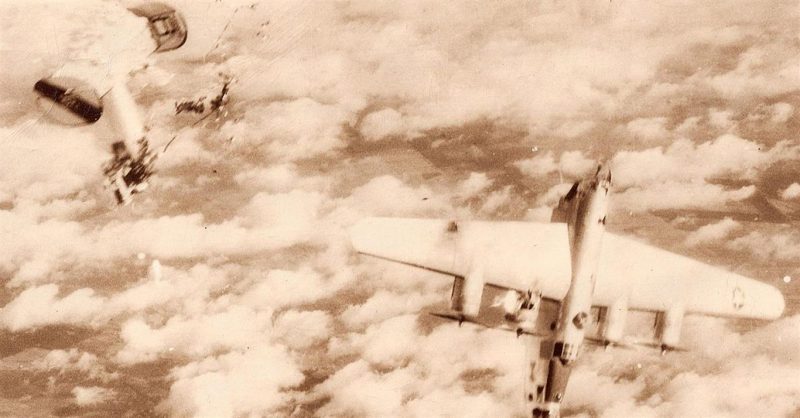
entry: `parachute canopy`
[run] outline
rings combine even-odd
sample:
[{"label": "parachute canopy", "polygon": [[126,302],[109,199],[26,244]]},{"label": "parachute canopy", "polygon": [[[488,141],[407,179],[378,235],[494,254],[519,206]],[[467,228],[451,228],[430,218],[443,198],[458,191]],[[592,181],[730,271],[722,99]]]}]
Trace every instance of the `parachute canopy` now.
[{"label": "parachute canopy", "polygon": [[164,52],[173,50],[179,48],[186,42],[188,34],[186,23],[182,16],[173,8],[165,4],[157,2],[151,2],[127,9],[134,14],[148,19],[151,34],[157,45],[155,52]]},{"label": "parachute canopy", "polygon": [[103,112],[102,102],[96,91],[85,82],[71,77],[47,77],[38,81],[33,87],[38,96],[36,100],[38,106],[43,110],[46,117],[63,124],[75,126],[92,124],[99,120]]}]

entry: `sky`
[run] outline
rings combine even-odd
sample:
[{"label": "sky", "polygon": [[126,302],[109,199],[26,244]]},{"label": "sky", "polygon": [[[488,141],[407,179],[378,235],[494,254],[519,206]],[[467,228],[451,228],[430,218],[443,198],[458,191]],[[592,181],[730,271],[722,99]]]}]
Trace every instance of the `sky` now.
[{"label": "sky", "polygon": [[[690,350],[661,356],[651,351],[585,351],[572,376],[563,409],[566,417],[786,417],[800,414],[800,128],[800,4],[795,1],[546,2],[528,1],[268,1],[172,2],[186,16],[190,39],[180,50],[152,56],[146,24],[115,1],[28,2],[0,1],[0,231],[0,416],[59,416],[279,417],[523,416],[523,347],[508,333],[446,323],[424,313],[446,307],[452,281],[446,277],[356,256],[350,247],[346,229],[366,216],[406,216],[463,219],[547,221],[560,195],[602,160],[612,165],[614,186],[608,229],[777,286],[788,301],[784,317],[769,323],[688,317],[681,342]],[[53,125],[36,105],[31,86],[40,78],[53,74],[124,77],[137,102],[152,144],[161,147],[176,138],[159,159],[151,187],[129,206],[117,207],[100,171],[114,137],[106,121],[85,128]],[[234,78],[225,112],[198,122],[197,115],[175,114],[175,102],[217,95],[225,75]],[[647,332],[647,320],[631,318],[628,332]],[[161,277],[147,274],[154,259],[161,263]]]}]

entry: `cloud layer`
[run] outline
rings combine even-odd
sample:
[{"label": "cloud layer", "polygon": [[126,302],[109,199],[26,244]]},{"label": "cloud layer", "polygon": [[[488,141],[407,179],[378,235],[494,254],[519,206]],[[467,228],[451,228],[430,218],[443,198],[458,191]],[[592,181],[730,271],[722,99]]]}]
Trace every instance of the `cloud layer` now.
[{"label": "cloud layer", "polygon": [[[346,229],[361,217],[374,215],[549,220],[549,210],[572,182],[604,160],[614,169],[614,215],[625,232],[780,286],[787,296],[787,317],[770,324],[726,323],[713,319],[687,319],[683,341],[692,351],[660,357],[649,352],[587,352],[572,378],[565,405],[565,416],[791,416],[798,413],[798,280],[780,281],[784,277],[800,277],[800,243],[796,223],[800,150],[797,136],[800,81],[796,2],[753,3],[527,2],[433,1],[263,2],[174,2],[189,20],[190,38],[185,48],[162,56],[141,56],[150,43],[144,25],[115,2],[84,0],[68,4],[5,2],[2,6],[2,59],[20,63],[0,73],[0,231],[4,238],[0,248],[0,414],[115,416],[126,414],[182,416],[514,416],[521,415],[524,347],[510,334],[442,323],[421,312],[445,307],[451,279],[355,256],[348,245]],[[45,122],[29,91],[36,79],[63,69],[69,61],[113,74],[131,72],[129,83],[157,148],[176,138],[159,160],[152,187],[128,207],[117,208],[102,182],[101,168],[113,138],[105,125],[68,129]],[[218,93],[223,73],[234,78],[230,102],[220,115],[203,120],[174,113],[174,102]],[[631,319],[630,333],[647,332],[648,319]],[[154,258],[163,264],[161,276],[146,274]],[[125,56],[108,53],[124,46]]]}]

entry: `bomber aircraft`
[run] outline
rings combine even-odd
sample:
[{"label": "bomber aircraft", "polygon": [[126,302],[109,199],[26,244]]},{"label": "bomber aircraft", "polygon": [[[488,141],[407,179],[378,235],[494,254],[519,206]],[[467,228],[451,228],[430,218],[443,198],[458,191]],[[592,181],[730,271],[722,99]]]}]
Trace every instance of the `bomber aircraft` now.
[{"label": "bomber aircraft", "polygon": [[[154,171],[153,167],[156,157],[150,148],[145,133],[145,128],[134,99],[126,85],[127,74],[122,75],[110,73],[100,64],[90,61],[70,63],[59,69],[55,73],[36,82],[33,88],[37,98],[37,103],[44,111],[47,117],[61,124],[76,126],[94,124],[104,115],[108,118],[116,139],[111,145],[112,158],[103,168],[107,183],[113,190],[118,204],[129,204],[133,194],[147,189],[147,181]],[[187,40],[187,26],[182,16],[174,9],[166,4],[155,2],[147,2],[128,9],[131,13],[146,20],[153,44],[144,46],[152,53],[160,53],[174,50],[182,46]]]},{"label": "bomber aircraft", "polygon": [[[610,169],[600,165],[594,175],[575,183],[553,211],[551,223],[468,221],[398,218],[368,218],[357,223],[350,231],[353,246],[359,253],[436,272],[454,277],[449,312],[435,314],[444,318],[490,326],[480,318],[482,296],[486,285],[507,292],[503,305],[506,311],[504,328],[523,336],[528,351],[525,393],[527,411],[534,417],[558,417],[570,374],[584,343],[607,346],[631,344],[623,336],[628,310],[654,313],[655,341],[641,342],[666,352],[678,349],[682,323],[685,315],[705,315],[734,318],[777,319],[783,312],[784,300],[780,291],[770,285],[605,231],[611,179]],[[586,335],[593,311],[597,313],[598,338]],[[542,309],[547,304],[555,309]]]}]

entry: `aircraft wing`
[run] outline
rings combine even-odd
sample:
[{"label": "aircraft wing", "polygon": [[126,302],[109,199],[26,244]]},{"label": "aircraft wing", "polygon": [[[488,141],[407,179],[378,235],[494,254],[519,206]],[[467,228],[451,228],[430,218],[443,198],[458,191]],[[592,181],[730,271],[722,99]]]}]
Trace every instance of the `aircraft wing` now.
[{"label": "aircraft wing", "polygon": [[[479,262],[487,285],[524,291],[537,288],[545,299],[562,300],[570,285],[571,267],[566,223],[454,221],[427,219],[395,218],[368,218],[355,225],[351,231],[353,246],[360,253],[453,276],[466,276]],[[628,238],[605,233],[594,296],[594,305],[607,307],[626,295],[629,309],[656,312],[680,305],[686,313],[730,317],[773,319],[781,316],[784,306],[782,294],[772,286]]]}]

